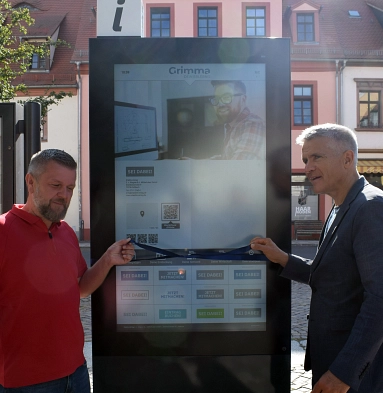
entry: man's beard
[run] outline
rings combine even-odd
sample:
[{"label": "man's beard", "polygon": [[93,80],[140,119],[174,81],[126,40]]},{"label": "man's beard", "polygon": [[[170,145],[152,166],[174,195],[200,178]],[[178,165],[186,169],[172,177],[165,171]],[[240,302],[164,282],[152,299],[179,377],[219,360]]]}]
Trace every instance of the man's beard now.
[{"label": "man's beard", "polygon": [[54,201],[58,202],[62,203],[62,210],[60,211],[55,211],[51,206],[52,201],[51,199],[48,203],[44,203],[36,197],[33,199],[35,200],[35,204],[41,216],[51,222],[58,222],[65,218],[68,209],[68,205],[65,204],[65,200],[59,198]]},{"label": "man's beard", "polygon": [[234,108],[230,108],[228,111],[224,111],[222,114],[218,109],[216,113],[217,118],[221,124],[229,123],[236,119],[237,117],[241,112],[242,108],[239,106],[238,106]]}]

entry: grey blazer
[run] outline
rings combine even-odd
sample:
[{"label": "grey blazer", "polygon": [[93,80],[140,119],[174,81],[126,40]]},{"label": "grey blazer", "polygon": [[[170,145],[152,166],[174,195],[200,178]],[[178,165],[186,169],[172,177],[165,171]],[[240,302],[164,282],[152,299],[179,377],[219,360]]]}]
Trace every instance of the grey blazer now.
[{"label": "grey blazer", "polygon": [[305,370],[313,370],[313,386],[327,370],[352,387],[348,392],[369,393],[383,392],[383,192],[368,183],[362,176],[350,190],[326,236],[322,232],[317,253],[313,261],[291,255],[288,262],[281,275],[287,278],[309,284],[312,290],[305,364]]}]

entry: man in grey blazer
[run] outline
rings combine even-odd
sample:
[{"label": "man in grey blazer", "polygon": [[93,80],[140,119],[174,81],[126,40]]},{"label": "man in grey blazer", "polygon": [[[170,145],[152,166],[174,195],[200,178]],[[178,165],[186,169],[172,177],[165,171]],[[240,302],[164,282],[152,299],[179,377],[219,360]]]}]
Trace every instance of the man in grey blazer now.
[{"label": "man in grey blazer", "polygon": [[309,284],[312,290],[305,364],[305,369],[313,372],[313,393],[343,393],[347,392],[370,393],[383,393],[383,210],[383,192],[370,184],[357,171],[357,142],[354,132],[343,126],[332,124],[325,124],[305,129],[296,141],[302,146],[302,159],[305,165],[305,174],[312,184],[315,193],[327,194],[333,198],[334,205],[326,221],[317,252],[313,261],[283,252],[270,238],[254,238],[251,242],[252,249],[262,251],[270,261],[280,264],[283,268],[281,275],[289,279]]}]

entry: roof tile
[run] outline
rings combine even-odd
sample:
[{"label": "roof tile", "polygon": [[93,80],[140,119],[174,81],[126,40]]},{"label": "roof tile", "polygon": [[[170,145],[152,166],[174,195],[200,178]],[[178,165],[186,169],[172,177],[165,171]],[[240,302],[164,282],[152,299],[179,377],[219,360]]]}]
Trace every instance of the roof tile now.
[{"label": "roof tile", "polygon": [[[302,59],[307,58],[313,59],[317,58],[342,59],[370,59],[383,60],[383,29],[373,12],[372,7],[367,4],[366,0],[328,0],[314,1],[310,0],[310,3],[316,3],[321,6],[319,13],[319,30],[320,38],[318,43],[314,45],[311,43],[307,44],[297,43],[291,45],[292,58]],[[291,30],[289,24],[289,18],[291,14],[291,7],[303,1],[291,0],[283,0],[284,17],[283,22],[283,37],[292,37]],[[353,18],[349,16],[348,10],[354,10],[359,12],[360,18]],[[383,0],[369,0],[368,2],[380,3],[383,6]]]}]

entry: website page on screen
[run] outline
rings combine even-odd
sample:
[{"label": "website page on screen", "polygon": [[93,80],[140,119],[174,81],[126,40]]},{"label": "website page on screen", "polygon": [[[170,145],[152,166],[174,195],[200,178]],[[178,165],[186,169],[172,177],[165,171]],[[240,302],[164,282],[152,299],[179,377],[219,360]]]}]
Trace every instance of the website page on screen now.
[{"label": "website page on screen", "polygon": [[217,331],[266,330],[266,262],[255,255],[253,260],[241,260],[193,258],[194,254],[217,252],[224,254],[233,249],[247,245],[253,236],[266,236],[266,77],[264,64],[115,64],[114,69],[115,210],[116,238],[130,237],[136,242],[176,252],[180,258],[161,258],[161,253],[151,253],[136,246],[136,259],[127,265],[116,268],[116,328],[118,332],[135,331]]}]

